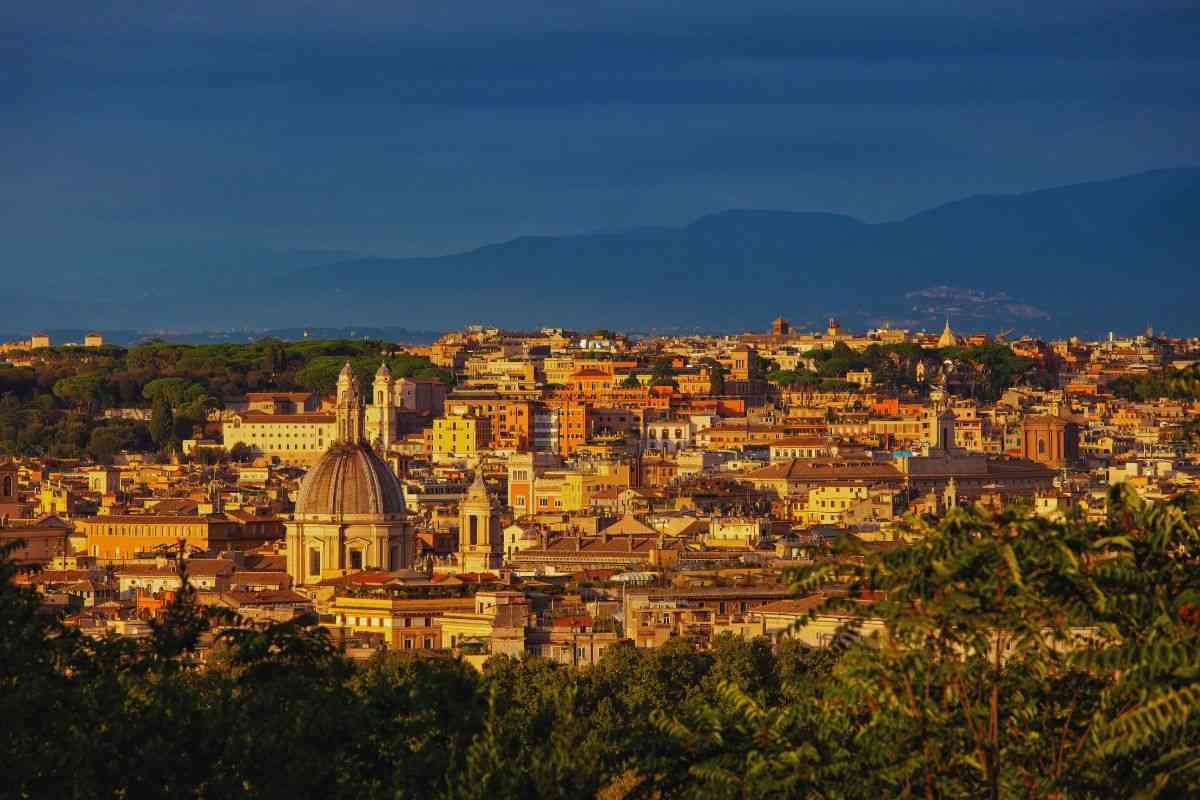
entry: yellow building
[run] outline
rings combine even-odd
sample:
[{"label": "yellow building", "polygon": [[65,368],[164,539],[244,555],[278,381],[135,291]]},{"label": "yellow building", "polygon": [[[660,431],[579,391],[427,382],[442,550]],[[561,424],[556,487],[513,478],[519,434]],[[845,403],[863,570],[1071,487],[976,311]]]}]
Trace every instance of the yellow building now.
[{"label": "yellow building", "polygon": [[631,485],[629,464],[609,462],[600,464],[594,472],[570,472],[564,476],[563,489],[563,508],[567,511],[580,511],[590,509],[596,496],[600,493],[627,488]]},{"label": "yellow building", "polygon": [[[507,591],[489,591],[475,593],[472,606],[461,611],[449,612],[443,615],[440,621],[444,646],[460,647],[469,642],[485,643],[490,654],[498,654],[503,650],[507,654],[519,656],[524,652],[524,637],[505,634],[520,633],[530,619],[531,612],[527,598],[521,592]],[[497,633],[502,634],[492,641]]]},{"label": "yellow building", "polygon": [[148,514],[124,515],[109,514],[101,516],[81,518],[75,521],[76,531],[86,539],[86,554],[105,560],[132,559],[143,553],[152,552],[162,546],[175,546],[180,539],[185,539],[189,545],[203,549],[242,550],[257,546],[272,538],[277,538],[277,534],[260,535],[249,531],[233,519],[222,514],[180,516]]},{"label": "yellow building", "polygon": [[767,538],[767,524],[765,520],[749,518],[714,518],[705,537],[705,544],[710,548],[719,549],[723,548],[740,549],[754,548]]},{"label": "yellow building", "polygon": [[532,484],[528,506],[518,503],[517,509],[526,513],[551,513],[589,510],[592,506],[594,499],[602,493],[628,488],[632,485],[630,464],[618,462],[597,462],[587,471],[568,469],[548,469],[536,477]]},{"label": "yellow building", "polygon": [[576,369],[576,362],[573,356],[553,356],[543,359],[543,372],[545,382],[552,385],[565,386]]},{"label": "yellow building", "polygon": [[434,421],[432,431],[432,448],[434,461],[443,461],[474,458],[487,447],[490,437],[490,420],[461,410],[457,411],[453,410],[447,416]]},{"label": "yellow building", "polygon": [[380,635],[388,648],[399,650],[431,650],[443,648],[441,618],[448,613],[469,613],[475,607],[473,598],[399,599],[387,597],[362,597],[340,596],[334,599],[329,609],[332,621],[323,625],[344,638],[364,634]]},{"label": "yellow building", "polygon": [[336,415],[323,413],[275,414],[253,411],[235,414],[223,424],[223,437],[222,446],[228,451],[238,444],[243,444],[257,454],[272,455],[299,461],[314,460],[324,453],[334,440],[336,431]]},{"label": "yellow building", "polygon": [[850,508],[870,498],[870,487],[866,484],[848,483],[815,487],[810,490],[804,510],[804,520],[810,524],[836,524],[842,520]]}]

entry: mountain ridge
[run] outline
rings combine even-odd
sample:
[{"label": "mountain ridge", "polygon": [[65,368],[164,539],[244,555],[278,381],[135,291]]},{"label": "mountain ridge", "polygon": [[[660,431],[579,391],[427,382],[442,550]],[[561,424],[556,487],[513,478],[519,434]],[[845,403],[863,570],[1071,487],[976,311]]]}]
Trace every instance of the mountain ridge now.
[{"label": "mountain ridge", "polygon": [[[1155,321],[1157,327],[1199,334],[1188,297],[1200,295],[1200,235],[1192,221],[1200,217],[1200,167],[1185,166],[1020,193],[971,195],[889,222],[868,222],[833,212],[735,208],[708,213],[679,226],[651,226],[559,236],[522,236],[444,255],[407,258],[359,256],[315,264],[311,251],[297,268],[254,269],[239,260],[232,281],[212,280],[209,292],[159,271],[161,282],[131,300],[101,304],[109,319],[78,319],[78,327],[278,327],[300,325],[401,325],[426,329],[454,328],[473,320],[523,328],[544,325],[723,330],[759,328],[779,312],[799,323],[817,324],[831,314],[859,328],[886,320],[912,327],[938,325],[947,313],[972,328],[1011,328],[1039,335],[1096,334]],[[99,304],[59,298],[60,307],[96,314]],[[54,313],[55,299],[31,304],[43,314]],[[9,301],[15,319],[29,309]]]}]

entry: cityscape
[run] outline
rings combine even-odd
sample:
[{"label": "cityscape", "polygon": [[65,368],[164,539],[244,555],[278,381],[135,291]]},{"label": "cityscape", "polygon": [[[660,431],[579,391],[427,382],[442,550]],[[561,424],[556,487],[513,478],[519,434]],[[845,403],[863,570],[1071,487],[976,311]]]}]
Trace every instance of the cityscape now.
[{"label": "cityscape", "polygon": [[[61,641],[124,665],[171,642],[177,670],[285,669],[292,646],[307,650],[308,669],[413,670],[407,690],[425,698],[422,680],[455,682],[456,692],[480,680],[531,682],[521,691],[550,691],[545,683],[559,669],[640,685],[639,669],[691,670],[659,676],[647,705],[624,696],[621,714],[666,726],[666,714],[719,713],[718,732],[770,699],[818,690],[815,674],[785,692],[783,671],[817,671],[829,692],[829,653],[886,652],[892,669],[922,639],[964,670],[981,636],[1013,670],[1035,656],[1065,673],[1045,680],[1101,679],[1071,658],[1078,647],[1103,645],[1104,653],[1129,641],[1122,625],[1138,613],[1163,613],[1149,596],[1111,597],[1115,612],[1077,593],[1136,591],[1156,568],[1166,582],[1182,626],[1191,626],[1191,556],[1162,554],[1130,577],[1102,571],[1131,555],[1113,539],[1150,524],[1186,555],[1194,535],[1200,482],[1200,342],[1146,331],[1134,337],[1054,341],[955,330],[847,330],[831,318],[822,332],[796,332],[782,315],[760,329],[730,336],[631,337],[617,331],[550,328],[526,332],[476,325],[442,335],[427,346],[373,340],[262,340],[247,344],[107,343],[100,332],[57,344],[45,333],[4,344],[0,528],[12,592],[25,592],[33,615],[52,620]],[[596,791],[660,791],[673,760],[702,758],[691,736],[676,730],[655,750],[666,761],[611,772],[627,759],[571,778]],[[484,710],[441,697],[439,737]],[[773,750],[770,782],[816,780]],[[248,636],[296,638],[254,652]],[[1054,717],[1075,735],[1100,723]],[[703,777],[689,791],[720,793]]]},{"label": "cityscape", "polygon": [[871,800],[1200,798],[1200,11],[1178,0],[910,3],[882,0],[379,2],[57,2],[14,6],[0,29],[0,234],[5,244],[0,313],[0,799],[315,800]]}]

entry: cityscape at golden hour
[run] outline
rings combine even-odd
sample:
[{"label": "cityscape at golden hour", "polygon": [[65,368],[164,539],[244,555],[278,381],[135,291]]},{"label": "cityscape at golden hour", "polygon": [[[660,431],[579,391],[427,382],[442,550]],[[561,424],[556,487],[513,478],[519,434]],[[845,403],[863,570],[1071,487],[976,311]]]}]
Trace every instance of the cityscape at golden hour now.
[{"label": "cityscape at golden hour", "polygon": [[0,28],[0,157],[7,280],[0,301],[0,799],[390,800],[936,798],[1039,800],[1200,797],[1200,12],[1188,3],[1057,0],[1035,3],[862,0],[396,2],[57,1],[14,8]]}]

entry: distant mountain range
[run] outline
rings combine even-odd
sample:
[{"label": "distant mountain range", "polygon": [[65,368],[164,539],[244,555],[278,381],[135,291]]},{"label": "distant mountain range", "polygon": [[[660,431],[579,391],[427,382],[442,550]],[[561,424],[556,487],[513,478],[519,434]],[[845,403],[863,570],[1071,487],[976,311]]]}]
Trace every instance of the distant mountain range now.
[{"label": "distant mountain range", "polygon": [[960,330],[1003,329],[1046,335],[1140,329],[1147,323],[1176,334],[1200,334],[1200,168],[1179,168],[1020,194],[976,196],[944,205],[896,222],[869,224],[837,214],[735,209],[705,216],[688,225],[558,237],[523,237],[458,254],[423,258],[359,258],[305,253],[293,269],[277,257],[261,270],[240,259],[235,279],[174,280],[168,268],[158,270],[135,301],[95,303],[9,297],[8,320],[41,328],[32,315],[51,316],[80,325],[201,330],[227,326],[400,326],[432,330],[456,328],[473,320],[521,328],[549,324],[581,328],[603,326],[640,331],[725,331],[763,328],[781,312],[799,326],[815,326],[834,315],[853,328],[889,322],[904,327],[940,327],[945,316]]}]

